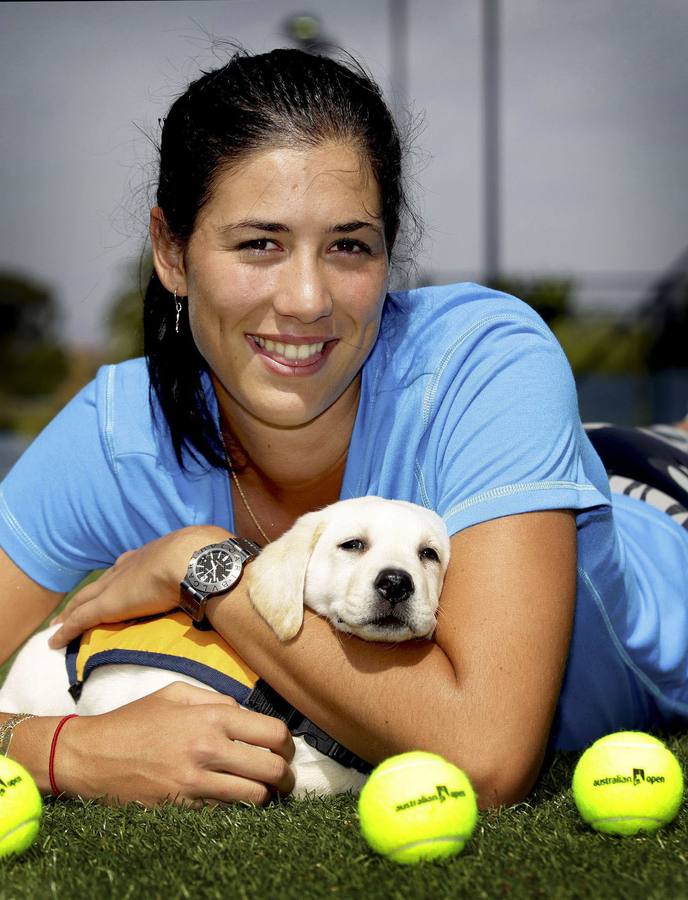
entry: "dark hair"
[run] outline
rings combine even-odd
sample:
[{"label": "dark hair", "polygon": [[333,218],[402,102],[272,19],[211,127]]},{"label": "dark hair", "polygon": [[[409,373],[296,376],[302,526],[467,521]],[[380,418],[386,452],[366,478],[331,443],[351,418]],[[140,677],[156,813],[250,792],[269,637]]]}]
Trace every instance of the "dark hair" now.
[{"label": "dark hair", "polygon": [[[211,197],[216,180],[249,153],[272,146],[317,145],[331,139],[358,147],[377,180],[381,193],[383,228],[390,257],[398,235],[402,214],[409,209],[402,182],[402,149],[397,127],[377,85],[358,63],[349,58],[346,63],[294,49],[276,49],[260,56],[237,51],[225,66],[203,74],[174,102],[162,126],[157,202],[165,216],[170,238],[184,248],[192,235],[199,212]],[[177,459],[183,468],[183,449],[217,467],[226,467],[222,438],[204,395],[202,374],[208,367],[194,344],[184,303],[177,334],[173,298],[153,271],[144,296],[144,349],[151,383],[151,406],[155,412],[154,393],[166,420]]]}]

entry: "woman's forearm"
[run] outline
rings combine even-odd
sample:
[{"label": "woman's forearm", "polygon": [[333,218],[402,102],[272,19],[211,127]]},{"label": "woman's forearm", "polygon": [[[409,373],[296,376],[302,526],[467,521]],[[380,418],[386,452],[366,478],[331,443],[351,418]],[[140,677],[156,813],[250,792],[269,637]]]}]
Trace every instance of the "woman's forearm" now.
[{"label": "woman's forearm", "polygon": [[294,640],[281,644],[252,607],[242,584],[228,596],[211,600],[207,611],[214,627],[270,685],[339,742],[373,764],[388,756],[411,749],[423,749],[444,755],[469,773],[486,806],[495,803],[489,741],[478,737],[495,731],[495,725],[471,707],[470,699],[459,683],[453,665],[437,644],[431,641],[414,641],[393,645],[367,642],[334,631],[326,621],[306,609],[303,629]]},{"label": "woman's forearm", "polygon": [[[60,717],[35,717],[18,723],[13,730],[9,755],[23,766],[33,777],[41,793],[46,794],[50,793],[51,789],[49,777],[49,759],[51,742],[56,728],[60,721]],[[0,712],[0,726],[14,714]]]},{"label": "woman's forearm", "polygon": [[[277,792],[284,795],[293,789],[295,779],[287,764],[294,754],[293,740],[280,720],[242,710],[235,700],[202,688],[175,681],[149,695],[99,715],[74,717],[60,732],[52,767],[56,792],[120,803],[135,801],[151,807],[165,800],[198,806],[211,801],[223,803],[241,801],[263,805]],[[55,732],[61,717],[36,717],[17,724],[11,742],[11,755],[31,773],[42,793],[51,793],[49,763]],[[9,717],[0,713],[0,722]]]},{"label": "woman's forearm", "polygon": [[[52,772],[55,784],[60,792],[73,795],[79,793],[86,797],[97,796],[107,790],[83,791],[89,777],[96,773],[96,780],[101,773],[99,764],[91,765],[94,759],[88,751],[88,742],[83,738],[92,723],[96,723],[96,731],[101,717],[77,717],[65,723],[59,734],[59,740],[55,743]],[[9,755],[23,766],[32,775],[41,794],[50,794],[53,789],[50,779],[50,756],[56,730],[63,716],[36,716],[18,723],[13,730]],[[0,713],[0,725],[13,714]]]}]

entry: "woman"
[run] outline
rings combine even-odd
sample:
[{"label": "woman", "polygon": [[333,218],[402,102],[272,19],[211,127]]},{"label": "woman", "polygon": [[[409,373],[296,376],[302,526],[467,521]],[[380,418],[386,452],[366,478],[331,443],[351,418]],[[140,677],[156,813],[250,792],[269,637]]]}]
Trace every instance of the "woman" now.
[{"label": "woman", "polygon": [[[612,515],[607,474],[580,425],[573,379],[559,346],[537,315],[516,299],[469,284],[387,295],[390,266],[404,203],[397,130],[375,84],[354,68],[292,50],[256,56],[238,54],[224,67],[201,77],[175,102],[163,126],[159,188],[150,226],[155,271],[144,298],[147,368],[141,360],[106,368],[51,424],[9,474],[0,493],[3,658],[32,632],[87,570],[114,564],[110,572],[80,593],[62,615],[57,647],[90,625],[175,609],[192,552],[231,534],[263,544],[286,531],[300,515],[344,497],[375,494],[420,502],[439,511],[452,534],[452,553],[435,641],[383,647],[337,636],[326,622],[309,613],[297,639],[281,645],[251,607],[242,584],[207,601],[206,619],[269,684],[339,742],[371,763],[410,747],[438,751],[468,771],[483,807],[523,799],[534,784],[548,748],[576,748],[617,727],[650,727],[687,714],[685,639],[669,647],[673,634],[686,634],[688,535],[671,516],[631,497],[621,498]],[[166,797],[185,802],[248,800],[259,803],[290,789],[291,738],[282,723],[207,692],[175,685],[108,715],[71,720],[61,733],[54,764],[61,791],[155,803]],[[58,722],[40,717],[17,724],[11,750],[48,789],[48,756]]]}]

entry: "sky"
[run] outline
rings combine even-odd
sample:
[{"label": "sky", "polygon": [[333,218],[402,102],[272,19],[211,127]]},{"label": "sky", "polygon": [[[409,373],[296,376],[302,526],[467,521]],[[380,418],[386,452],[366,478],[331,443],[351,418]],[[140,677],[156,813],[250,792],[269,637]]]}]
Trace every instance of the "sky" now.
[{"label": "sky", "polygon": [[[154,149],[147,135],[157,135],[157,120],[200,71],[223,63],[227,52],[213,48],[213,38],[235,40],[257,53],[288,44],[281,27],[288,13],[308,11],[318,14],[329,37],[363,61],[389,95],[391,88],[392,59],[388,0],[315,0],[294,6],[287,0],[201,0],[113,2],[0,3],[0,199],[0,269],[23,274],[55,290],[61,312],[61,335],[72,344],[96,345],[105,338],[104,316],[117,293],[131,284],[131,271],[144,243],[155,178]],[[588,294],[588,302],[635,303],[688,244],[688,1],[675,0],[501,0],[501,87],[502,269],[508,273],[565,275],[591,284],[598,275],[631,287],[617,295]],[[481,0],[408,0],[407,109],[413,118],[415,138],[411,167],[414,200],[425,222],[425,239],[416,261],[421,280],[479,279],[483,271]]]}]

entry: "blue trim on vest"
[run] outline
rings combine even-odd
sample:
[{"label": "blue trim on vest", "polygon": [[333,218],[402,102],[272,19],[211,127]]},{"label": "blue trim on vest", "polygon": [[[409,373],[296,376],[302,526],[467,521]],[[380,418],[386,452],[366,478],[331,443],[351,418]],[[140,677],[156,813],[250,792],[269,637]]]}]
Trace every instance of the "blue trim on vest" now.
[{"label": "blue trim on vest", "polygon": [[80,634],[67,645],[65,659],[67,670],[68,679],[70,686],[70,693],[72,687],[78,684],[77,671],[77,661],[81,640]]},{"label": "blue trim on vest", "polygon": [[[82,684],[85,682],[92,670],[102,665],[115,664],[129,664],[153,667],[190,676],[223,694],[234,698],[240,703],[244,703],[253,689],[203,663],[176,656],[149,651],[139,651],[118,649],[103,651],[93,654],[85,664]],[[79,637],[69,645],[66,660],[69,679],[72,688],[78,683],[76,672],[76,658],[78,653]],[[76,649],[72,649],[76,642]]]}]

